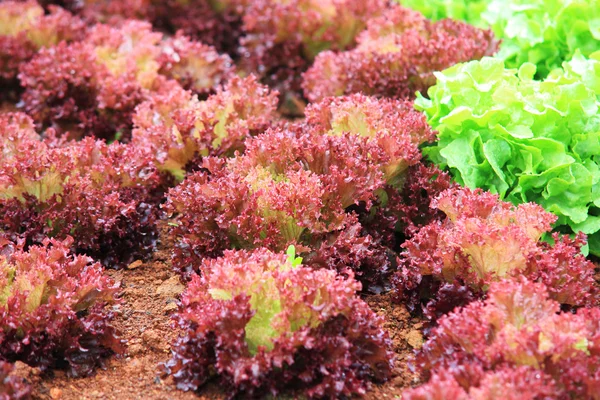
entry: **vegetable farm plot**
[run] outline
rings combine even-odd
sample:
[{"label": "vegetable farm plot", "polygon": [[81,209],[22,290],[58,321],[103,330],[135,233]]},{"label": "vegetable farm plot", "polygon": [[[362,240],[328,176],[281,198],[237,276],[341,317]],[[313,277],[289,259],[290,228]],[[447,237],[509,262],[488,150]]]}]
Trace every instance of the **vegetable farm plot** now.
[{"label": "vegetable farm plot", "polygon": [[0,399],[326,399],[593,400],[600,398],[600,0],[160,0],[0,1]]}]

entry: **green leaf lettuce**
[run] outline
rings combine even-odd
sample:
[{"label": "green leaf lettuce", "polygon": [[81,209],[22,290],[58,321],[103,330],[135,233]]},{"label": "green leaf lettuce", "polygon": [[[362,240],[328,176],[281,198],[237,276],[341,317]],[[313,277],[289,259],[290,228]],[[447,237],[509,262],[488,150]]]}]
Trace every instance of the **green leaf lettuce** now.
[{"label": "green leaf lettuce", "polygon": [[456,180],[466,186],[486,189],[516,204],[530,201],[538,203],[559,217],[557,224],[564,230],[582,231],[590,236],[591,253],[600,254],[600,241],[594,236],[600,236],[600,171],[599,163],[600,147],[600,51],[587,58],[577,51],[572,61],[565,63],[562,69],[554,69],[544,81],[533,80],[537,69],[533,64],[525,63],[518,69],[506,68],[506,63],[500,59],[489,58],[458,65],[436,74],[437,84],[428,91],[428,98],[418,95],[416,108],[425,112],[432,127],[438,131],[439,142],[423,150],[429,158],[442,167],[449,168]]}]

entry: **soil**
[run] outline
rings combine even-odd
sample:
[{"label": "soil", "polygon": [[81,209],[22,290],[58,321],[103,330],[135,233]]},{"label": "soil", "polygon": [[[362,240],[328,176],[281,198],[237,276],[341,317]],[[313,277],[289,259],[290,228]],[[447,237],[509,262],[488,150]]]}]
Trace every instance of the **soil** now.
[{"label": "soil", "polygon": [[[180,332],[172,327],[170,315],[177,309],[177,300],[184,288],[170,266],[168,245],[161,245],[148,262],[136,261],[123,270],[107,270],[109,276],[120,282],[123,291],[121,304],[113,308],[115,315],[113,324],[121,333],[122,338],[127,341],[128,352],[120,357],[113,357],[107,361],[106,367],[97,371],[93,376],[85,378],[71,378],[61,371],[40,375],[39,371],[17,362],[17,374],[26,378],[32,386],[34,399],[49,400],[80,400],[103,399],[184,400],[223,399],[227,397],[214,385],[208,385],[199,393],[184,392],[177,389],[171,378],[161,378],[159,365],[169,359],[171,342]],[[409,370],[407,361],[413,353],[413,349],[420,347],[423,341],[422,333],[423,321],[411,317],[403,306],[392,303],[389,294],[366,296],[365,300],[377,313],[385,318],[385,327],[388,331],[396,354],[395,368],[392,378],[382,385],[374,385],[365,398],[369,400],[377,400],[398,398],[403,389],[418,383],[417,377]]]}]

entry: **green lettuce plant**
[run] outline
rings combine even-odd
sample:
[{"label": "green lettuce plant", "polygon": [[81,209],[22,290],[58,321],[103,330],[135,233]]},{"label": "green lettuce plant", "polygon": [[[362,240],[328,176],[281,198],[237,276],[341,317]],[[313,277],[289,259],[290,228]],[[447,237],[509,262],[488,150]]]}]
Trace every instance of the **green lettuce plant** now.
[{"label": "green lettuce plant", "polygon": [[437,20],[448,18],[464,21],[476,25],[484,25],[480,14],[485,10],[490,0],[398,0],[402,6],[410,8],[420,12],[428,19]]},{"label": "green lettuce plant", "polygon": [[518,69],[507,68],[501,59],[489,58],[458,65],[436,74],[437,84],[428,91],[428,98],[418,95],[416,108],[425,112],[431,126],[438,131],[439,142],[423,150],[429,158],[442,167],[447,167],[458,182],[472,188],[478,187],[491,191],[514,203],[536,202],[558,216],[557,225],[563,231],[583,232],[589,235],[590,252],[600,255],[600,171],[598,154],[600,154],[600,51],[587,58],[577,51],[572,61],[565,63],[563,69],[554,69],[544,81],[534,80],[536,66],[527,62]]}]

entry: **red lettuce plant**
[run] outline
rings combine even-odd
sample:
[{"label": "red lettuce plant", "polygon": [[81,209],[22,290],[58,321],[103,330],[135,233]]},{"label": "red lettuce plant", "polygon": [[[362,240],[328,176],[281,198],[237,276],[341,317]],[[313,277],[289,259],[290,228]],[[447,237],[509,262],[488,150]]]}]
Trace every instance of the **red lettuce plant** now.
[{"label": "red lettuce plant", "polygon": [[229,56],[217,53],[214,47],[192,40],[178,32],[175,37],[165,40],[162,44],[161,55],[158,60],[161,67],[159,73],[177,81],[185,88],[202,95],[213,93],[218,86],[226,82],[233,77],[235,68]]},{"label": "red lettuce plant", "polygon": [[132,139],[134,147],[146,147],[155,157],[155,162],[158,169],[169,173],[178,180],[184,179],[186,170],[195,165],[190,162],[201,156],[231,156],[238,150],[243,150],[246,137],[262,133],[276,119],[277,93],[258,83],[252,75],[245,78],[233,78],[223,87],[218,87],[217,92],[204,101],[177,87],[165,93],[158,93],[152,96],[137,108],[133,118],[135,126]]},{"label": "red lettuce plant", "polygon": [[[113,261],[112,257],[121,253],[131,255],[126,249],[152,244],[155,237],[153,196],[159,187],[158,173],[153,166],[151,155],[142,149],[117,143],[110,145],[89,138],[79,142],[53,146],[34,137],[32,121],[21,115],[14,115],[5,119],[14,123],[0,127],[0,140],[3,150],[0,161],[0,233],[14,239],[21,237],[26,239],[28,243],[41,243],[46,236],[62,239],[69,235],[75,236],[74,249],[101,255],[109,263]],[[13,140],[20,135],[28,137],[18,143]],[[25,128],[21,129],[15,121],[21,121]]]},{"label": "red lettuce plant", "polygon": [[367,138],[374,144],[382,150],[384,158],[378,161],[381,165],[387,182],[401,186],[404,180],[407,167],[417,164],[421,157],[418,146],[426,142],[435,141],[435,134],[421,113],[414,111],[412,103],[389,99],[380,99],[359,94],[349,96],[331,97],[306,108],[306,122],[314,129],[328,135],[341,136],[345,134],[352,134]]},{"label": "red lettuce plant", "polygon": [[90,28],[88,36],[81,42],[70,44],[62,42],[57,46],[41,50],[30,62],[21,66],[20,81],[25,90],[22,96],[24,110],[31,115],[40,127],[52,127],[62,132],[69,132],[73,138],[88,135],[109,139],[129,139],[132,114],[137,105],[155,92],[169,92],[176,83],[167,77],[175,78],[191,89],[203,94],[209,93],[232,74],[229,57],[218,55],[213,49],[179,36],[171,40],[162,41],[163,35],[153,31],[148,23],[137,21],[127,21],[119,29],[99,24]]},{"label": "red lettuce plant", "polygon": [[376,192],[377,198],[375,206],[368,209],[353,206],[353,210],[359,215],[360,222],[370,235],[376,238],[391,249],[399,250],[398,244],[413,234],[421,226],[427,223],[441,213],[429,207],[430,200],[450,186],[450,177],[435,167],[422,165],[419,147],[422,143],[435,141],[435,133],[430,129],[422,115],[414,110],[410,102],[393,99],[380,99],[359,94],[347,96],[332,97],[310,105],[305,110],[307,123],[311,128],[323,134],[336,136],[355,135],[366,138],[370,144],[380,148],[379,156],[373,153],[374,160],[381,166],[387,185]]},{"label": "red lettuce plant", "polygon": [[115,304],[118,285],[104,275],[102,267],[86,256],[74,256],[69,252],[74,240],[68,237],[64,242],[46,239],[42,246],[31,246],[27,252],[20,250],[17,245],[0,238],[0,358],[10,361],[21,361],[40,368],[66,367],[72,376],[88,375],[107,355],[123,352],[123,345],[110,325],[111,313],[105,310],[105,306]]},{"label": "red lettuce plant", "polygon": [[110,25],[117,26],[129,19],[147,20],[157,29],[172,34],[181,31],[186,35],[217,48],[221,52],[236,54],[239,46],[239,38],[242,33],[241,26],[241,17],[247,5],[248,0],[172,0],[168,1],[146,0],[127,1],[115,0],[86,0],[74,1],[70,0],[65,2],[61,1],[69,9],[89,21],[106,23]]},{"label": "red lettuce plant", "polygon": [[364,29],[368,20],[385,12],[387,5],[384,0],[374,0],[367,2],[356,0],[327,0],[323,1],[307,0],[284,1],[280,0],[260,0],[250,2],[243,17],[243,30],[245,34],[242,38],[242,63],[251,71],[255,71],[271,85],[275,85],[284,94],[290,90],[300,91],[300,73],[308,68],[319,52],[326,50],[342,50],[354,46],[356,35]]},{"label": "red lettuce plant", "polygon": [[[432,168],[419,167],[420,154],[418,146],[434,137],[422,116],[403,101],[354,95],[340,98],[331,98],[307,108],[304,123],[277,127],[254,139],[246,140],[246,153],[227,162],[206,161],[201,172],[190,177],[170,193],[169,212],[179,215],[171,234],[176,238],[177,248],[173,264],[186,275],[190,273],[192,265],[199,265],[200,258],[219,256],[223,250],[231,247],[247,249],[265,246],[274,251],[280,251],[294,243],[311,264],[332,268],[351,267],[369,290],[380,291],[396,260],[393,250],[398,232],[409,230],[407,219],[415,218],[417,226],[428,221],[429,208],[421,206],[440,190],[436,185],[447,188],[450,180],[436,174]],[[427,184],[423,190],[413,194],[403,192],[404,183],[412,191],[415,181]],[[186,148],[181,146],[175,156],[186,154]]]},{"label": "red lettuce plant", "polygon": [[50,127],[69,134],[71,138],[79,138],[85,135],[93,135],[100,138],[113,139],[118,131],[126,132],[129,117],[135,106],[142,98],[141,89],[133,80],[123,79],[112,79],[109,70],[96,62],[93,47],[86,43],[81,42],[69,45],[62,43],[55,47],[43,49],[28,63],[23,65],[19,76],[21,84],[24,88],[22,98],[25,111],[34,118],[39,129]]},{"label": "red lettuce plant", "polygon": [[[85,27],[82,21],[68,12],[58,7],[51,6],[49,14],[45,14],[44,9],[34,1],[19,2],[13,1],[0,2],[0,78],[9,82],[17,77],[19,66],[32,58],[39,49],[56,45],[62,41],[71,42],[81,40],[85,32]],[[8,82],[0,81],[3,85]]]},{"label": "red lettuce plant", "polygon": [[13,365],[7,362],[0,360],[0,400],[29,400],[31,397],[31,388],[26,384],[22,378],[10,374],[14,371]]},{"label": "red lettuce plant", "polygon": [[441,213],[429,208],[430,200],[451,186],[449,176],[433,166],[426,166],[421,163],[420,144],[435,141],[435,133],[430,129],[422,115],[414,110],[410,102],[393,99],[380,99],[359,94],[353,95],[327,98],[321,102],[309,105],[305,110],[307,124],[322,134],[338,136],[353,135],[367,138],[370,144],[379,148],[379,155],[372,155],[383,171],[387,185],[376,192],[377,196],[376,206],[369,209],[352,208],[359,216],[361,223],[370,235],[382,240],[387,247],[398,250],[397,244],[413,234],[421,226],[427,223]]},{"label": "red lettuce plant", "polygon": [[161,84],[161,81],[155,82],[159,73],[175,79],[187,88],[201,94],[211,93],[221,84],[232,76],[234,71],[231,60],[227,55],[219,55],[214,48],[192,40],[181,34],[165,39],[161,33],[152,31],[151,25],[146,22],[132,21],[125,21],[120,27],[116,28],[101,24],[95,25],[86,41],[92,44],[99,63],[107,66],[113,76],[128,76],[135,79],[142,88],[149,89]]},{"label": "red lettuce plant", "polygon": [[555,399],[557,391],[556,386],[549,375],[529,366],[521,366],[490,371],[480,372],[478,383],[471,385],[465,389],[450,372],[443,370],[434,374],[428,382],[416,388],[405,391],[402,396],[402,400],[443,400],[451,398],[457,400],[489,400],[493,399],[514,400],[530,400]]},{"label": "red lettuce plant", "polygon": [[460,22],[448,19],[436,22],[429,21],[419,13],[399,6],[392,6],[381,16],[370,20],[367,25],[367,29],[358,36],[356,48],[343,52],[324,51],[317,56],[313,65],[304,75],[303,87],[305,96],[313,103],[327,97],[360,92],[373,95],[406,98],[413,98],[416,91],[424,91],[435,83],[434,71],[439,71],[457,63],[477,59],[495,53],[498,44],[491,31],[485,31]]},{"label": "red lettuce plant", "polygon": [[356,35],[364,29],[368,20],[385,12],[390,4],[385,0],[374,0],[366,3],[356,0],[328,0],[319,2],[314,0],[260,0],[256,1],[240,0],[183,0],[161,1],[145,0],[132,2],[85,0],[77,12],[90,19],[116,25],[129,18],[148,20],[158,29],[173,33],[179,31],[188,36],[214,46],[220,51],[226,52],[241,63],[242,69],[260,77],[261,81],[279,90],[284,98],[289,94],[295,95],[301,91],[301,73],[308,68],[318,53],[324,50],[341,50],[354,47]]},{"label": "red lettuce plant", "polygon": [[404,393],[404,399],[440,398],[441,392],[454,393],[456,397],[465,399],[516,398],[596,399],[600,382],[600,308],[581,309],[574,313],[559,313],[560,304],[552,299],[544,284],[531,282],[522,277],[513,280],[491,283],[487,300],[474,302],[443,317],[417,356],[416,365],[425,378],[431,377],[430,382],[422,387]]},{"label": "red lettuce plant", "polygon": [[202,267],[203,276],[194,275],[182,299],[181,309],[175,318],[186,333],[173,345],[173,357],[166,365],[166,371],[174,377],[178,387],[185,390],[196,390],[214,376],[231,395],[250,397],[268,394],[276,396],[284,390],[299,391],[311,398],[335,398],[365,393],[371,381],[383,381],[389,377],[392,365],[389,338],[381,326],[381,320],[355,293],[361,286],[350,275],[345,278],[330,270],[314,270],[301,264],[302,259],[296,258],[292,247],[287,255],[262,249],[253,252],[239,251],[226,251],[223,258],[206,261]]},{"label": "red lettuce plant", "polygon": [[[177,215],[170,232],[176,243],[174,266],[186,275],[199,266],[202,257],[219,257],[226,248],[250,249],[266,247],[274,251],[283,251],[290,245],[296,245],[300,252],[311,258],[311,263],[316,264],[318,259],[333,267],[347,268],[347,264],[338,258],[318,257],[319,248],[331,255],[331,246],[335,247],[338,253],[354,259],[358,274],[362,277],[364,263],[357,262],[362,259],[377,258],[374,254],[382,251],[375,242],[361,234],[356,215],[346,210],[355,205],[362,205],[368,210],[376,199],[375,191],[384,186],[383,172],[376,160],[383,156],[379,148],[358,135],[337,136],[323,135],[303,125],[291,125],[285,128],[271,129],[264,134],[247,140],[245,154],[229,160],[205,159],[202,170],[186,178],[180,185],[169,192],[167,211]],[[375,275],[389,274],[390,262],[386,261],[377,267]]]},{"label": "red lettuce plant", "polygon": [[[435,201],[432,206],[444,212],[447,217],[443,222],[435,221],[421,229],[413,238],[402,245],[405,251],[402,255],[401,269],[396,276],[397,289],[401,297],[408,298],[425,293],[427,297],[434,297],[433,307],[442,306],[436,302],[455,301],[454,305],[462,300],[452,288],[470,291],[476,294],[485,292],[492,282],[509,277],[526,276],[532,280],[545,283],[552,298],[564,304],[573,306],[594,305],[598,302],[598,290],[594,277],[594,265],[581,254],[580,249],[586,238],[581,234],[574,239],[554,234],[555,245],[540,241],[542,234],[549,232],[556,217],[537,205],[531,203],[515,206],[499,200],[498,196],[481,190],[454,189],[442,193]],[[425,292],[432,289],[432,285],[438,289],[438,296]]]}]

